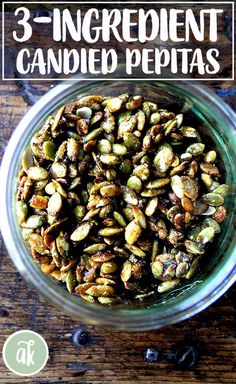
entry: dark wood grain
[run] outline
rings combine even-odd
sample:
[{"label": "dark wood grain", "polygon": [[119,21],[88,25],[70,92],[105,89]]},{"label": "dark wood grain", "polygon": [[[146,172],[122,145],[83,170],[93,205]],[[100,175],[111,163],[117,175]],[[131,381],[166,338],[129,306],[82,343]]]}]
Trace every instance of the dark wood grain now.
[{"label": "dark wood grain", "polygon": [[[16,330],[25,329],[35,330],[44,336],[50,348],[50,359],[45,369],[34,378],[24,378],[24,381],[7,370],[1,359],[0,366],[0,383],[16,384],[20,383],[45,384],[71,384],[78,383],[83,384],[104,383],[125,384],[138,383],[173,384],[179,382],[183,384],[205,384],[236,383],[236,363],[235,308],[234,304],[236,288],[232,288],[216,303],[202,313],[189,320],[160,330],[138,333],[129,333],[89,326],[69,318],[49,304],[28,285],[16,270],[2,244],[0,260],[0,350],[7,337]],[[14,82],[1,83],[0,90],[1,99],[0,120],[1,127],[0,146],[2,152],[7,142],[11,133],[28,108],[29,98],[25,96],[25,86],[21,87]],[[146,347],[160,348],[166,352],[174,350],[177,343],[182,342],[185,338],[189,338],[199,345],[201,350],[200,361],[194,370],[185,372],[177,370],[173,363],[164,361],[153,363],[145,361],[143,354]],[[89,345],[82,347],[74,346],[71,336],[81,326],[89,332],[91,339]],[[51,85],[46,83],[42,86],[37,86],[32,82],[30,92],[35,99],[41,96]],[[232,82],[223,84],[223,90],[233,86]],[[235,105],[235,100],[232,96],[227,100]],[[215,87],[220,89],[216,82]]]},{"label": "dark wood grain", "polygon": [[[22,383],[41,384],[104,384],[108,383],[119,384],[149,383],[158,384],[173,384],[177,383],[186,384],[236,384],[236,369],[235,298],[236,288],[231,288],[223,297],[202,313],[184,322],[155,331],[129,333],[86,325],[70,318],[49,304],[32,289],[24,280],[17,271],[6,251],[3,243],[1,243],[0,254],[0,351],[7,337],[16,330],[27,329],[35,330],[44,336],[49,346],[50,352],[50,359],[45,369],[33,378],[21,378],[9,372],[0,358],[0,384],[18,384]],[[29,107],[43,94],[50,88],[51,83],[47,82],[41,84],[33,82],[9,82],[1,82],[0,89],[0,150],[2,154],[12,132]],[[160,348],[166,352],[173,352],[178,344],[187,339],[193,340],[200,348],[200,359],[196,367],[190,371],[182,371],[176,368],[173,362],[164,361],[151,363],[144,359],[144,350],[149,347]],[[72,337],[75,330],[82,327],[90,334],[90,340],[87,346],[79,347],[73,344]],[[222,91],[236,87],[235,82],[219,82],[215,79],[207,84],[217,91]],[[230,96],[225,95],[225,99],[232,107],[236,108],[236,97],[232,91]],[[223,27],[225,38],[228,41],[230,31]],[[225,73],[228,68],[228,62],[225,58]],[[222,45],[225,40],[222,36]]]}]

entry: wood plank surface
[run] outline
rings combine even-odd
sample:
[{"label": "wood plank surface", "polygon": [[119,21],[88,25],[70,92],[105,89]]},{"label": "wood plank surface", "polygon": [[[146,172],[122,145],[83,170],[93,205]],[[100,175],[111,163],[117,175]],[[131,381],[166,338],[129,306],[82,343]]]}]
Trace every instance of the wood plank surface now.
[{"label": "wood plank surface", "polygon": [[[230,289],[225,295],[208,309],[191,319],[156,331],[130,333],[90,326],[83,324],[76,320],[72,320],[49,304],[28,285],[16,270],[9,257],[2,242],[0,261],[0,351],[7,337],[16,330],[25,329],[35,330],[44,336],[49,346],[50,352],[50,359],[45,369],[33,378],[20,378],[8,371],[1,358],[0,367],[0,383],[16,384],[20,383],[43,384],[71,384],[78,383],[82,384],[105,383],[123,384],[139,383],[172,384],[176,383],[189,384],[205,384],[236,383],[236,363],[235,304],[235,288]],[[1,103],[0,116],[0,127],[1,131],[0,142],[2,153],[11,133],[26,111],[34,98],[38,98],[50,87],[50,83],[39,86],[32,83],[28,89],[13,82],[1,83],[0,89]],[[166,352],[173,352],[178,343],[183,343],[185,339],[193,340],[200,348],[200,359],[195,369],[188,371],[180,371],[173,362],[163,360],[159,362],[151,363],[145,360],[143,353],[146,348],[160,348]],[[84,328],[90,334],[90,341],[88,345],[79,347],[73,344],[71,335],[80,327]],[[234,84],[230,82],[221,84],[223,93]],[[227,101],[235,106],[235,96],[228,96]],[[219,85],[215,84],[215,88],[219,91]],[[229,94],[234,92],[228,90]]]},{"label": "wood plank surface", "polygon": [[[0,358],[0,384],[7,384],[60,384],[108,384],[142,384],[146,383],[159,384],[222,384],[236,384],[236,342],[235,299],[236,287],[232,288],[220,299],[209,308],[191,319],[162,329],[145,332],[128,332],[101,328],[84,324],[70,318],[47,302],[25,281],[17,271],[6,251],[4,243],[0,242],[0,352],[7,337],[15,331],[23,329],[30,329],[39,332],[47,341],[50,352],[50,358],[45,369],[35,376],[30,378],[22,378],[11,373]],[[51,87],[51,83],[19,82],[1,82],[0,89],[0,150],[1,156],[12,132],[29,107]],[[200,358],[195,368],[187,371],[180,370],[173,361],[163,360],[151,363],[144,358],[144,352],[146,348],[160,348],[167,353],[173,353],[179,344],[183,344],[189,340],[199,347]],[[216,80],[207,83],[223,97],[229,105],[236,109],[235,83],[231,81],[221,83]],[[75,345],[72,340],[72,336],[80,327],[89,333],[89,343],[84,346]],[[226,61],[225,65],[226,71],[228,66]]]}]

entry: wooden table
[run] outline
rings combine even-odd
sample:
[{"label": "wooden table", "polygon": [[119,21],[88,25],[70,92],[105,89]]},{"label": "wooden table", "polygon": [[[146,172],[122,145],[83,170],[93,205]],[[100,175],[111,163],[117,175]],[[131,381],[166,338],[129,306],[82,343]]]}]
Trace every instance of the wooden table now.
[{"label": "wooden table", "polygon": [[[6,338],[16,330],[27,329],[35,330],[44,336],[49,346],[50,352],[50,359],[45,369],[33,378],[20,378],[8,371],[1,359],[0,364],[0,384],[6,384],[28,383],[35,384],[83,384],[104,383],[125,384],[138,383],[173,384],[178,382],[182,384],[203,384],[236,383],[236,355],[235,308],[234,303],[236,288],[232,288],[218,301],[202,313],[184,322],[155,331],[129,333],[85,325],[71,319],[48,303],[41,297],[24,281],[16,269],[2,244],[0,259],[0,325],[1,329],[0,344],[0,351]],[[51,83],[46,83],[42,86],[26,83],[2,82],[0,89],[1,100],[0,117],[0,145],[2,153],[7,143],[11,133],[30,105],[50,87]],[[173,362],[163,360],[159,362],[152,363],[145,360],[143,354],[144,350],[149,347],[160,348],[167,353],[175,350],[176,345],[187,338],[194,341],[200,348],[200,359],[196,367],[189,371],[182,371],[176,368]],[[213,84],[216,90],[222,94],[231,105],[236,105],[232,82]],[[85,346],[77,346],[72,343],[71,335],[81,326],[90,334],[90,342]]]},{"label": "wooden table", "polygon": [[[50,349],[50,358],[45,369],[34,377],[28,378],[22,378],[11,373],[4,365],[0,358],[0,384],[7,384],[29,383],[34,384],[105,384],[109,383],[118,384],[150,383],[157,384],[205,384],[236,383],[236,355],[235,308],[234,304],[236,288],[232,288],[218,301],[202,313],[189,320],[156,331],[128,333],[116,330],[106,329],[86,325],[71,319],[48,303],[33,289],[25,282],[17,271],[5,249],[4,244],[0,246],[0,351],[7,337],[15,331],[23,329],[35,330],[44,336]],[[30,106],[51,87],[51,83],[19,82],[8,81],[0,84],[0,153],[2,154],[10,136],[15,127]],[[187,340],[192,340],[200,349],[200,360],[194,369],[187,371],[180,371],[173,362],[164,360],[152,363],[144,359],[144,349],[149,348],[160,348],[165,352],[173,352],[179,342],[183,344]],[[220,82],[216,80],[207,84],[214,89],[236,110],[236,84],[232,82]],[[79,328],[85,329],[90,335],[89,343],[84,346],[76,346],[72,341],[72,335]],[[231,39],[226,35],[229,31],[222,25],[222,39]],[[228,56],[225,55],[225,70],[228,65]]]}]

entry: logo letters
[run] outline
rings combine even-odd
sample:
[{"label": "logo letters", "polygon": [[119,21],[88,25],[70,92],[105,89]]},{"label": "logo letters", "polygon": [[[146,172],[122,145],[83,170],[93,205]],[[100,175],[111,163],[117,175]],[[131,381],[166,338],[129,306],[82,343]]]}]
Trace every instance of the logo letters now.
[{"label": "logo letters", "polygon": [[29,340],[28,342],[24,341],[22,341],[18,342],[18,346],[23,345],[22,347],[17,350],[16,358],[17,362],[23,365],[30,366],[35,364],[33,358],[35,351],[30,347],[33,347],[34,343],[34,340]]}]

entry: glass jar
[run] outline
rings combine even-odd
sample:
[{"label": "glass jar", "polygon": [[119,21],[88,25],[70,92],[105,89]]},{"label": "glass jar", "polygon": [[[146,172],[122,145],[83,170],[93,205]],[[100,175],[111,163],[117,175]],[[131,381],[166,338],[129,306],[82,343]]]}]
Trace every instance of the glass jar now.
[{"label": "glass jar", "polygon": [[[36,103],[23,118],[11,137],[4,156],[1,169],[1,190],[0,194],[1,206],[0,224],[4,240],[9,253],[17,268],[24,277],[34,285],[36,289],[55,305],[72,317],[77,317],[86,322],[107,326],[111,326],[129,330],[144,330],[158,328],[175,323],[194,315],[208,306],[223,294],[235,282],[236,258],[234,219],[236,203],[235,188],[236,174],[235,170],[236,158],[236,120],[234,112],[220,99],[208,89],[195,83],[186,82],[142,81],[126,79],[128,81],[102,81],[96,80],[90,81],[80,80],[72,82],[68,81],[60,84],[51,90]],[[21,232],[16,219],[15,209],[17,182],[17,177],[21,164],[21,159],[24,151],[34,133],[39,129],[45,119],[63,104],[82,96],[90,94],[115,95],[127,92],[133,94],[141,94],[161,105],[166,105],[171,110],[188,110],[193,116],[197,126],[199,125],[204,136],[213,142],[221,156],[226,181],[231,187],[231,192],[226,201],[228,215],[222,226],[222,230],[215,243],[210,259],[203,270],[189,283],[179,287],[172,292],[164,294],[158,299],[150,298],[132,305],[108,307],[90,303],[74,295],[70,295],[66,290],[52,279],[46,276],[35,263],[22,239]]]}]

